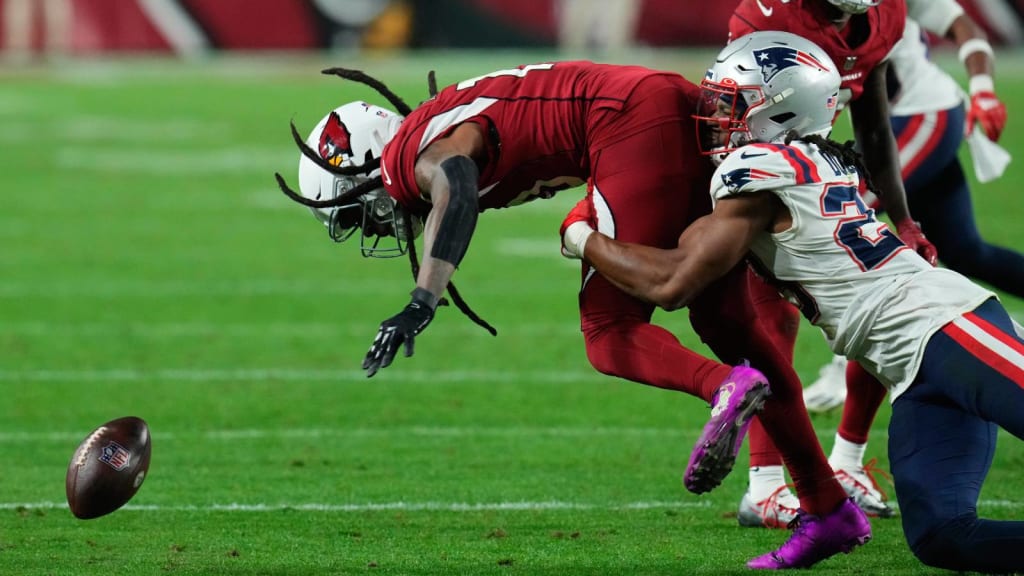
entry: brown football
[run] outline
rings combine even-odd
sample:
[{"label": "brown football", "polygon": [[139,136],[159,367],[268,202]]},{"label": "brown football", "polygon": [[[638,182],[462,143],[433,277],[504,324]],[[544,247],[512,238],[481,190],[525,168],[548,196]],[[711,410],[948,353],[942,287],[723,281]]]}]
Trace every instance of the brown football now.
[{"label": "brown football", "polygon": [[145,421],[136,417],[123,417],[106,423],[89,434],[78,447],[71,460],[66,477],[66,495],[71,512],[80,519],[96,518],[117,510],[133,497],[143,482],[148,471],[151,453],[151,443],[149,429]]}]

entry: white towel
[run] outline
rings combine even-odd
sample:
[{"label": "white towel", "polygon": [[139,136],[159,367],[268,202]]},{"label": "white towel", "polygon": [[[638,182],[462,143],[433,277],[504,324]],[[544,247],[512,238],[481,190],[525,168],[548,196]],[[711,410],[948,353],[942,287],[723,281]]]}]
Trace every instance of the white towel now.
[{"label": "white towel", "polygon": [[982,130],[977,124],[967,138],[967,142],[972,158],[976,177],[981,183],[989,182],[998,178],[1002,175],[1012,158],[1010,153],[998,144],[989,140]]}]

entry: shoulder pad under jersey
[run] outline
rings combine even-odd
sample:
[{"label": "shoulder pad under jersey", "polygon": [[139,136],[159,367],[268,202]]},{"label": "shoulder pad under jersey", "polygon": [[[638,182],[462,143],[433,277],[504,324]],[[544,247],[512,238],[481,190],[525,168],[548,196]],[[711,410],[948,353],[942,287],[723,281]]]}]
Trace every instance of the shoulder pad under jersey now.
[{"label": "shoulder pad under jersey", "polygon": [[766,190],[776,190],[792,186],[821,181],[815,162],[798,148],[781,144],[758,144],[747,145],[729,154],[716,171],[712,179],[711,190],[712,197],[717,199],[740,194]]}]

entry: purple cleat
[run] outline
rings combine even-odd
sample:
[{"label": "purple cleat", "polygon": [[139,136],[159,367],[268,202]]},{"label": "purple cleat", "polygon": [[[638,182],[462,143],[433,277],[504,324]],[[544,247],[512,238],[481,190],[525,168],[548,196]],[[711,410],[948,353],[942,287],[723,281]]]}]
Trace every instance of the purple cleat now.
[{"label": "purple cleat", "polygon": [[763,374],[745,364],[734,367],[724,382],[718,387],[712,399],[711,416],[693,450],[683,480],[685,487],[693,493],[700,494],[711,490],[718,486],[731,470],[753,416],[761,410],[770,391],[767,379]]},{"label": "purple cleat", "polygon": [[796,526],[792,535],[779,549],[748,561],[747,566],[753,569],[773,570],[809,567],[840,552],[849,553],[856,547],[864,544],[871,539],[871,528],[867,515],[850,499],[843,502],[836,510],[824,516],[820,517],[801,512],[793,522]]}]

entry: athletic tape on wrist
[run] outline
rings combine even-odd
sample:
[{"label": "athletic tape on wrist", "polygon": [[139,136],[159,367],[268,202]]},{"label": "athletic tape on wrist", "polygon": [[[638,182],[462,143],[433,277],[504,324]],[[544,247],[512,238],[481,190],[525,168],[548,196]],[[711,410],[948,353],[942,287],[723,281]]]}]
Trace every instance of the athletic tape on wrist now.
[{"label": "athletic tape on wrist", "polygon": [[585,245],[590,235],[595,232],[587,222],[583,221],[577,221],[566,228],[563,239],[565,246],[579,258],[583,258]]}]

